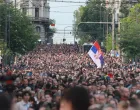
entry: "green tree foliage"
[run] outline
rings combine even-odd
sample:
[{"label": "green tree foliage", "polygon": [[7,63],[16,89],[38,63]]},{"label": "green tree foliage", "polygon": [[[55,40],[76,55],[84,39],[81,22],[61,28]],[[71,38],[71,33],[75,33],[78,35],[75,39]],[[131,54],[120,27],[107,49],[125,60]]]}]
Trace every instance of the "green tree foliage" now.
[{"label": "green tree foliage", "polygon": [[123,18],[128,16],[129,14],[130,8],[134,6],[136,3],[140,3],[140,0],[137,0],[137,2],[131,2],[134,0],[130,1],[132,0],[122,0],[121,3],[121,7],[120,5],[121,9],[120,7],[121,18],[122,16]]},{"label": "green tree foliage", "polygon": [[88,34],[86,37],[86,34],[84,38],[83,36],[81,40],[80,39],[78,43],[81,45],[82,45],[86,42],[90,41],[91,38]]},{"label": "green tree foliage", "polygon": [[[82,6],[77,10],[76,10],[74,14],[75,20],[74,31],[76,26],[77,28],[77,25],[81,22],[108,22],[106,21],[111,22],[111,10],[106,8],[105,0],[89,0],[90,3],[86,4],[86,6]],[[80,24],[78,27],[78,32],[76,37],[80,39],[81,40],[83,41],[81,42],[86,42],[96,40],[100,41],[99,42],[104,40],[105,38],[106,33],[106,29],[107,25],[105,24]],[[87,35],[88,37],[86,40]]]},{"label": "green tree foliage", "polygon": [[121,25],[120,42],[120,47],[123,51],[125,53],[130,57],[133,58],[140,54],[140,4],[135,5],[132,9],[131,7],[130,11],[129,16],[125,18],[123,18],[121,22],[122,22]]},{"label": "green tree foliage", "polygon": [[3,3],[5,1],[1,0],[0,1],[0,3]]},{"label": "green tree foliage", "polygon": [[127,17],[129,13],[129,9],[131,4],[128,4],[128,1],[124,0],[122,0],[121,4],[120,8],[121,7],[120,9],[121,17]]},{"label": "green tree foliage", "polygon": [[[51,28],[49,27],[47,31],[48,31],[47,34],[48,39],[49,37],[53,37],[54,33],[56,32],[56,28]],[[54,24],[55,24],[55,20],[50,20],[50,21],[49,25]]]},{"label": "green tree foliage", "polygon": [[79,9],[74,12],[74,16],[75,20],[74,22],[75,22],[73,26],[74,34],[73,32],[74,35],[78,33],[76,33],[77,27],[77,25],[81,22],[81,18],[84,12],[85,8],[85,6],[80,6]]},{"label": "green tree foliage", "polygon": [[107,34],[109,35],[106,37],[105,45],[107,52],[110,52],[112,48],[112,38],[111,34]]},{"label": "green tree foliage", "polygon": [[53,36],[56,31],[56,29],[54,28],[49,28],[48,30],[47,37],[53,37]]},{"label": "green tree foliage", "polygon": [[[11,5],[0,4],[0,39],[4,39],[8,48],[13,52],[14,52],[18,53],[23,54],[26,52],[30,51],[36,46],[36,42],[38,41],[39,36],[36,34],[31,21],[30,21],[28,17],[23,14],[18,10],[16,9]],[[7,34],[7,39],[5,36],[6,32]],[[7,33],[6,31],[7,28]],[[10,34],[10,38],[9,36]]]}]

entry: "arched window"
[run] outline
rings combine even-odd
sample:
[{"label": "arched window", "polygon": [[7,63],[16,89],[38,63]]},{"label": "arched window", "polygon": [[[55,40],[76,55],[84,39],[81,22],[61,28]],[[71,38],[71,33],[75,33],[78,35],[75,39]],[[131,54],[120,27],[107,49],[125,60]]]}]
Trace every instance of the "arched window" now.
[{"label": "arched window", "polygon": [[36,32],[40,33],[41,31],[41,29],[38,25],[36,28]]}]

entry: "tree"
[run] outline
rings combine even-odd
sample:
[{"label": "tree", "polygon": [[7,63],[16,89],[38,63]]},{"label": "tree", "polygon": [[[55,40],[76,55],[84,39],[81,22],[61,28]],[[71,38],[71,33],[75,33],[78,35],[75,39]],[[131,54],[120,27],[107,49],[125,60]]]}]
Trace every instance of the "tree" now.
[{"label": "tree", "polygon": [[129,0],[122,0],[121,3],[120,9],[121,17],[123,17],[123,18],[128,16],[129,14],[130,8],[137,3],[139,3],[140,3],[140,0],[137,0],[137,2],[135,0],[133,3],[133,0],[131,1],[132,0],[127,1]]},{"label": "tree", "polygon": [[76,33],[75,31],[77,30],[77,25],[81,22],[81,18],[84,12],[85,8],[85,6],[80,6],[79,9],[74,12],[74,16],[75,20],[74,22],[75,22],[73,26],[73,27],[74,32],[73,30],[74,34],[73,32],[74,36]]},{"label": "tree", "polygon": [[130,4],[128,4],[128,1],[124,0],[122,0],[120,8],[120,12],[122,17],[127,17],[129,13]]},{"label": "tree", "polygon": [[54,28],[49,28],[48,30],[47,37],[50,38],[48,37],[53,37],[53,36],[56,31],[56,29]]},{"label": "tree", "polygon": [[1,4],[0,7],[0,39],[4,39],[5,42],[8,49],[9,49],[13,52],[14,52],[18,53],[23,54],[27,52],[32,50],[36,45],[37,42],[39,38],[39,35],[37,35],[33,27],[32,23],[29,18],[22,13],[17,9],[15,9],[12,5],[8,4]]},{"label": "tree", "polygon": [[130,10],[129,16],[122,19],[121,24],[120,40],[120,47],[125,54],[128,54],[126,55],[132,58],[134,58],[140,54],[140,44],[139,46],[140,42],[140,4],[137,4],[132,8]]},{"label": "tree", "polygon": [[[47,38],[52,37],[53,37],[54,33],[56,32],[56,28],[51,28],[49,27],[47,31],[48,31],[47,34]],[[50,20],[49,25],[54,24],[55,26],[55,20]]]},{"label": "tree", "polygon": [[0,1],[0,3],[3,3],[5,1],[1,0]]},{"label": "tree", "polygon": [[105,45],[107,52],[110,52],[112,48],[112,38],[111,34],[107,34],[109,35],[107,36],[105,41]]},{"label": "tree", "polygon": [[[87,6],[82,6],[77,10],[75,11],[74,16],[76,20],[76,22],[74,22],[78,25],[81,22],[108,22],[106,21],[111,22],[111,13],[110,15],[111,10],[106,8],[105,0],[89,0],[89,3],[85,5]],[[78,34],[77,38],[81,38],[79,39],[83,41],[81,42],[87,42],[97,40],[100,42],[104,40],[105,38],[106,33],[106,29],[107,25],[105,24],[80,24],[78,27]],[[90,36],[90,40],[88,37],[88,39],[84,38],[88,36],[89,38]],[[75,25],[74,28],[75,30]]]}]

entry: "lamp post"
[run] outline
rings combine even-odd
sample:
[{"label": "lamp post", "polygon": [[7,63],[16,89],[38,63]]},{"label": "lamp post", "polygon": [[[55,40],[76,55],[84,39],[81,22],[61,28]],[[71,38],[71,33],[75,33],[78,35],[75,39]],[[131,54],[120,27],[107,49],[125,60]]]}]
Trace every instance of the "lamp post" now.
[{"label": "lamp post", "polygon": [[[7,10],[7,6],[8,2],[6,1],[5,0],[6,8],[5,15],[6,13],[5,18],[5,31],[4,42],[7,43],[7,39],[8,35],[7,36],[8,30],[7,32],[8,26],[8,22],[7,24],[8,20],[7,15],[8,14]],[[4,63],[3,61],[4,65],[7,65],[7,54],[6,56],[7,45],[5,46],[4,44]]]},{"label": "lamp post", "polygon": [[11,20],[10,16],[11,18],[10,13],[10,6],[12,2],[9,1],[11,0],[6,0],[4,4],[6,5],[6,9],[5,13],[6,11],[5,15],[6,13],[5,20],[5,33],[4,42],[8,45],[4,46],[4,55],[5,63],[7,66],[7,55],[6,54],[7,48],[10,48],[10,18]]},{"label": "lamp post", "polygon": [[112,50],[114,50],[114,39],[115,31],[114,33],[115,29],[115,8],[113,8],[112,17]]},{"label": "lamp post", "polygon": [[68,26],[64,28],[64,32],[63,43],[65,39],[65,29],[69,27],[73,27],[72,26]]}]

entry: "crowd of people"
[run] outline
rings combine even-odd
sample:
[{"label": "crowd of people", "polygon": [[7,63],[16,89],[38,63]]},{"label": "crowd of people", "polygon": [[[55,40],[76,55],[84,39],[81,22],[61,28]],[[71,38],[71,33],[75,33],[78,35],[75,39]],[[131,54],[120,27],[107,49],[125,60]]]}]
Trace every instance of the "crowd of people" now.
[{"label": "crowd of people", "polygon": [[134,64],[131,62],[127,63],[123,63],[121,57],[113,57],[108,53],[104,53],[104,64],[102,68],[97,68],[94,63],[86,52],[78,51],[80,50],[78,45],[58,44],[60,45],[38,45],[34,50],[23,56],[15,58],[15,63],[10,67],[2,67],[0,77],[0,110],[140,110],[140,63],[138,62]]}]

